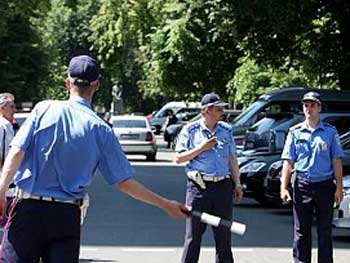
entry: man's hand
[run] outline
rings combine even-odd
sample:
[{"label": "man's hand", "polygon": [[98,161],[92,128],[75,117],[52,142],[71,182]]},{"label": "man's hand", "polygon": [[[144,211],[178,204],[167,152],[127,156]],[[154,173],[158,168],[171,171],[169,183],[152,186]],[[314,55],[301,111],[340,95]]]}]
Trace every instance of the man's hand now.
[{"label": "man's hand", "polygon": [[209,150],[216,146],[217,144],[217,137],[213,136],[214,137],[211,137],[204,141],[202,143],[200,146],[201,150],[204,151]]},{"label": "man's hand", "polygon": [[292,199],[288,190],[289,189],[286,189],[282,188],[280,192],[280,196],[282,200],[282,203],[285,204],[289,203]]},{"label": "man's hand", "polygon": [[234,190],[234,198],[236,203],[240,203],[241,199],[242,201],[243,195],[243,191],[242,186],[241,184],[237,184]]},{"label": "man's hand", "polygon": [[[186,206],[176,201],[170,200],[169,199],[165,207],[164,205],[164,210],[166,211],[169,216],[175,219],[184,219],[188,217],[190,217],[185,213],[185,212],[189,210]],[[184,212],[182,211],[186,211]]]},{"label": "man's hand", "polygon": [[343,194],[342,187],[338,187],[338,185],[335,192],[335,201],[338,205],[342,202],[343,198]]}]

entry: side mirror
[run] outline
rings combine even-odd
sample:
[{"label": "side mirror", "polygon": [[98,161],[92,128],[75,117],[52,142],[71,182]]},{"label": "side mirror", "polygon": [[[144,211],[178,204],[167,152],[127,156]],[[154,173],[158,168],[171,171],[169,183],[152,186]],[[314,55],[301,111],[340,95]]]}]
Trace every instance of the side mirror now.
[{"label": "side mirror", "polygon": [[286,131],[282,130],[272,130],[274,129],[270,130],[269,143],[269,151],[272,152],[283,150],[284,145],[286,136]]}]

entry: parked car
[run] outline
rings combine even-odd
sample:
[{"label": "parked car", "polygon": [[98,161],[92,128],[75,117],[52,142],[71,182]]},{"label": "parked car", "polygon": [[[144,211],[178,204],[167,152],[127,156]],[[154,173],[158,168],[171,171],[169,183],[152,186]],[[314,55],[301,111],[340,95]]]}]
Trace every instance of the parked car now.
[{"label": "parked car", "polygon": [[[264,180],[265,198],[268,202],[279,205],[282,204],[280,197],[280,182],[282,166],[283,161],[279,159],[280,155],[277,160],[268,167],[268,171],[265,179]],[[340,136],[341,144],[344,152],[343,165],[343,174],[350,174],[350,131]],[[291,183],[289,186],[289,190],[291,190]]]},{"label": "parked car", "polygon": [[20,112],[16,112],[14,115],[14,119],[12,125],[13,123],[13,128],[15,132],[16,133],[25,121],[30,114],[32,112],[28,111],[22,111]]},{"label": "parked car", "polygon": [[290,127],[298,123],[304,119],[304,115],[300,113],[284,112],[277,113],[267,113],[263,115],[265,116],[247,130],[244,139],[243,149],[246,150],[265,147],[266,149],[269,145],[269,143],[271,134],[270,130],[283,131],[287,132]]},{"label": "parked car", "polygon": [[[187,121],[179,121],[178,123],[171,125],[167,127],[167,131],[170,136],[170,138],[172,142],[172,147],[174,150],[176,143],[178,134],[179,134],[182,128],[185,124],[199,120],[201,117],[201,113],[198,113],[198,114],[189,120]],[[241,111],[232,109],[224,109],[223,118],[222,120],[229,123],[237,116],[238,116]]]},{"label": "parked car", "polygon": [[233,120],[231,124],[233,127],[233,134],[235,138],[236,145],[243,145],[246,131],[249,128],[263,117],[264,117],[264,113],[271,112],[298,112],[302,111],[300,102],[303,95],[309,91],[316,91],[321,95],[323,112],[332,111],[344,111],[348,106],[350,102],[350,92],[348,91],[327,90],[321,89],[309,89],[302,87],[291,87],[289,88],[284,88],[272,91],[259,97],[257,101],[252,104]]},{"label": "parked car", "polygon": [[[259,147],[240,152],[240,156],[248,156],[251,161],[240,167],[241,181],[246,196],[253,198],[262,204],[269,204],[272,200],[266,196],[265,179],[272,164],[280,159],[288,129],[291,125],[301,121],[300,116],[303,116],[297,114],[294,119],[285,118],[285,123],[280,123],[272,129],[263,129],[264,140],[261,140],[261,137],[259,133],[251,138],[257,139],[258,144],[253,141],[249,142],[255,145],[259,145]],[[330,112],[320,113],[320,119],[335,126],[340,134],[344,133],[345,131],[349,131],[350,123],[350,113]],[[347,173],[348,166],[344,168]],[[344,135],[342,140],[345,140],[346,135]],[[274,126],[274,122],[268,122],[271,124]],[[265,125],[264,121],[262,120],[262,125]],[[350,167],[350,159],[349,161],[349,169]],[[277,130],[281,128],[284,130]],[[342,148],[346,147],[344,144]]]},{"label": "parked car", "polygon": [[146,116],[123,115],[121,116],[112,116],[110,119],[110,123],[112,124],[112,128],[120,143],[123,150],[127,154],[141,154],[146,156],[146,160],[151,161],[155,161],[156,159],[157,149],[156,140]]},{"label": "parked car", "polygon": [[343,177],[343,196],[344,196],[343,200],[339,205],[338,207],[335,207],[333,217],[333,226],[340,228],[350,228],[350,175],[348,175]]},{"label": "parked car", "polygon": [[150,124],[155,134],[160,134],[163,126],[166,120],[167,116],[169,116],[171,112],[176,114],[180,109],[185,108],[200,108],[200,103],[198,102],[193,102],[175,101],[171,101],[173,102],[169,102],[166,104],[150,118]]}]

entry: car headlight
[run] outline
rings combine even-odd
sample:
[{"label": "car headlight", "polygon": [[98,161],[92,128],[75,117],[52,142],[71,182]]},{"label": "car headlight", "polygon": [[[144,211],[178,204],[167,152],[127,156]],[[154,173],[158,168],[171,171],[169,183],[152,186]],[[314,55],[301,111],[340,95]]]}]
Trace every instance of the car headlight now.
[{"label": "car headlight", "polygon": [[248,158],[246,157],[237,157],[237,160],[238,166],[247,161]]},{"label": "car headlight", "polygon": [[244,173],[257,172],[262,169],[262,168],[266,166],[266,163],[264,162],[252,161],[245,165],[240,168],[240,173]]}]

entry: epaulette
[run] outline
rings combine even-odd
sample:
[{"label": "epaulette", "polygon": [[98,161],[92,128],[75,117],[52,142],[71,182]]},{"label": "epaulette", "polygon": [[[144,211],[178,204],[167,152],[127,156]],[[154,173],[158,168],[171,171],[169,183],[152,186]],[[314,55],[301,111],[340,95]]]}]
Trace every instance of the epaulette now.
[{"label": "epaulette", "polygon": [[326,122],[323,122],[324,126],[326,126],[335,130],[337,130],[336,127]]},{"label": "epaulette", "polygon": [[186,125],[186,127],[188,131],[188,132],[192,132],[194,130],[198,129],[200,127],[200,123],[198,122],[193,122],[195,123],[190,123]]},{"label": "epaulette", "polygon": [[219,121],[217,125],[221,128],[222,128],[226,130],[230,131],[232,130],[232,126],[229,124],[223,121]]},{"label": "epaulette", "polygon": [[294,131],[301,128],[303,123],[299,123],[289,128],[290,131]]}]

